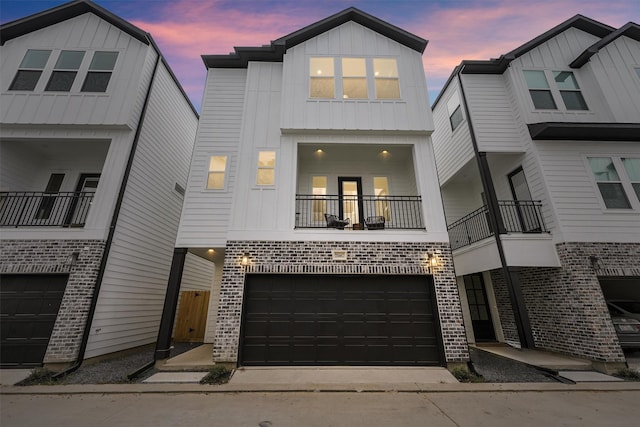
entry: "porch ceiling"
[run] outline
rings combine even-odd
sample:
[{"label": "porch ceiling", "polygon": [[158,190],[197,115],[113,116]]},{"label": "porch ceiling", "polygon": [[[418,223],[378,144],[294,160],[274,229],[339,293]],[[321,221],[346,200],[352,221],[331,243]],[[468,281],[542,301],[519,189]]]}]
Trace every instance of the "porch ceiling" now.
[{"label": "porch ceiling", "polygon": [[343,159],[357,159],[363,162],[394,161],[401,162],[412,159],[412,146],[408,145],[358,144],[298,144],[298,159],[303,162],[323,160],[324,161],[333,161]]}]

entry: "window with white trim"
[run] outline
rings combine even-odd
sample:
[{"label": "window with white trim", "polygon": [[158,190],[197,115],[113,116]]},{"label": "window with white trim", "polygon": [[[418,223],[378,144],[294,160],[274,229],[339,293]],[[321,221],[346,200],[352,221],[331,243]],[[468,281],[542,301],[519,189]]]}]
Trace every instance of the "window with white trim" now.
[{"label": "window with white trim", "polygon": [[207,180],[206,189],[217,190],[223,190],[225,187],[225,183],[227,160],[227,156],[223,155],[212,155],[210,157],[208,173]]},{"label": "window with white trim", "polygon": [[639,202],[640,202],[640,158],[622,158],[621,160],[622,162],[633,189]]},{"label": "window with white trim", "polygon": [[[558,110],[558,99],[562,100],[561,104],[568,111],[584,111],[589,109],[584,98],[577,80],[573,72],[569,71],[529,70],[523,70],[524,77],[535,109],[544,110]],[[553,86],[548,83],[553,81]]]},{"label": "window with white trim", "polygon": [[447,103],[447,107],[449,116],[449,119],[452,131],[455,131],[460,124],[463,120],[463,114],[461,108],[459,96],[457,90],[452,96]]},{"label": "window with white trim", "polygon": [[567,110],[588,110],[588,108],[573,72],[567,71],[554,71],[553,74],[555,83],[560,92],[561,97]]},{"label": "window with white trim", "polygon": [[257,171],[257,175],[256,184],[260,186],[269,186],[274,185],[275,181],[275,169],[276,151],[260,151],[258,154]]},{"label": "window with white trim", "polygon": [[610,157],[588,157],[589,164],[604,203],[607,209],[631,209],[631,205],[624,189],[623,182],[614,162],[614,159]]},{"label": "window with white trim", "polygon": [[326,199],[327,189],[327,176],[312,176],[312,192],[313,198],[312,207],[313,221],[320,222],[325,220],[324,215],[327,211],[327,203]]},{"label": "window with white trim", "polygon": [[640,67],[636,68],[635,67],[635,71],[639,79],[640,77]]},{"label": "window with white trim", "polygon": [[94,54],[81,90],[83,92],[106,92],[119,52],[97,51]]},{"label": "window with white trim", "polygon": [[72,87],[86,51],[72,51],[62,50],[59,55],[46,87],[44,91],[52,91],[69,92]]},{"label": "window with white trim", "polygon": [[551,90],[546,77],[544,71],[540,70],[525,70],[523,72],[529,91],[531,98],[536,109],[557,109]]},{"label": "window with white trim", "polygon": [[35,88],[39,80],[52,51],[50,50],[41,50],[29,49],[26,53],[8,90],[33,91]]},{"label": "window with white trim", "polygon": [[388,223],[391,219],[391,206],[388,197],[390,195],[389,190],[388,178],[385,176],[382,176],[373,178],[374,192],[376,198],[375,207],[377,216],[383,216]]},{"label": "window with white trim", "polygon": [[396,59],[390,58],[374,58],[373,63],[376,95],[376,99],[400,99],[400,92],[398,72],[397,62]]},{"label": "window with white trim", "polygon": [[335,83],[334,58],[330,57],[312,57],[310,60],[310,98],[335,98]]},{"label": "window with white trim", "polygon": [[368,99],[367,84],[366,64],[364,58],[342,58],[342,71],[343,99]]}]

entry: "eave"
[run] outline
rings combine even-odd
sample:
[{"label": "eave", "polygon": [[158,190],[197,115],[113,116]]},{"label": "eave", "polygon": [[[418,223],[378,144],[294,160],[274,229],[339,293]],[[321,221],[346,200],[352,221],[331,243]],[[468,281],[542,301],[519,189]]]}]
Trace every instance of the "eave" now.
[{"label": "eave", "polygon": [[540,123],[529,124],[528,128],[530,135],[533,140],[567,140],[590,141],[629,141],[640,142],[640,123],[581,123],[559,122],[546,122]]}]

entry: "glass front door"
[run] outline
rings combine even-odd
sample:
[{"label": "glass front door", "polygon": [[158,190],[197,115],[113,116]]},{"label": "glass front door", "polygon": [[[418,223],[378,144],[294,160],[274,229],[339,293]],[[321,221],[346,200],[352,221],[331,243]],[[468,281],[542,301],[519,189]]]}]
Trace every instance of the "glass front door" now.
[{"label": "glass front door", "polygon": [[464,282],[474,334],[476,341],[495,341],[495,334],[489,306],[487,299],[483,278],[481,274],[473,274],[464,276]]},{"label": "glass front door", "polygon": [[343,219],[349,218],[351,223],[351,224],[362,223],[361,217],[360,216],[363,211],[362,185],[362,181],[360,177],[339,177],[338,180],[340,207],[340,218]]}]

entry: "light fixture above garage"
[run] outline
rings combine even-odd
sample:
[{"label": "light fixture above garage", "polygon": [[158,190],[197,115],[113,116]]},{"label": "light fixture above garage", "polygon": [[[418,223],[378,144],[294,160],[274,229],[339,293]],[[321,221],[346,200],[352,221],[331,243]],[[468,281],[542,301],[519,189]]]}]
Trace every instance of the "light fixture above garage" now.
[{"label": "light fixture above garage", "polygon": [[241,264],[242,266],[246,266],[249,265],[250,256],[248,252],[245,252],[242,256],[241,260]]}]

